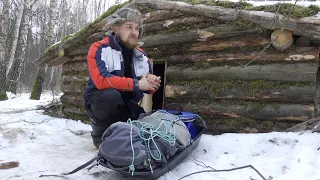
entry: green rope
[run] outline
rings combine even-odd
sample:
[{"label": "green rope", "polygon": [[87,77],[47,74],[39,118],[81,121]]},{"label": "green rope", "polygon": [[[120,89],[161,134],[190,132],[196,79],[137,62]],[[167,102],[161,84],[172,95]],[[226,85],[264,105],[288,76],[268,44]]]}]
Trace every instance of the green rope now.
[{"label": "green rope", "polygon": [[[155,138],[159,137],[166,141],[172,146],[174,146],[177,138],[174,131],[173,124],[175,124],[177,120],[180,120],[178,116],[176,120],[163,119],[165,118],[159,119],[160,123],[158,127],[154,128],[151,124],[146,122],[142,122],[138,120],[134,120],[128,119],[127,123],[130,123],[131,125],[130,135],[132,152],[133,152],[133,157],[131,165],[129,165],[129,172],[132,172],[132,177],[133,175],[135,170],[134,165],[134,160],[135,154],[133,146],[132,131],[132,127],[133,125],[137,126],[139,130],[138,132],[139,136],[145,143],[146,149],[151,170],[152,170],[151,161],[150,157],[151,157],[155,160],[161,160],[162,157],[161,152],[155,141]],[[155,154],[151,152],[151,147],[152,143],[153,143],[156,149],[156,151],[157,155],[153,155]],[[160,129],[163,124],[165,128],[165,131],[158,130]],[[165,122],[169,122],[169,126],[172,128],[169,128]],[[144,136],[147,135],[147,137]]]},{"label": "green rope", "polygon": [[134,160],[135,154],[133,146],[133,142],[131,141],[133,141],[132,134],[132,123],[131,119],[127,120],[130,122],[131,126],[130,132],[131,146],[133,154],[132,162],[130,166],[129,167],[129,173],[131,170],[132,177],[134,174],[135,169],[134,166]]}]

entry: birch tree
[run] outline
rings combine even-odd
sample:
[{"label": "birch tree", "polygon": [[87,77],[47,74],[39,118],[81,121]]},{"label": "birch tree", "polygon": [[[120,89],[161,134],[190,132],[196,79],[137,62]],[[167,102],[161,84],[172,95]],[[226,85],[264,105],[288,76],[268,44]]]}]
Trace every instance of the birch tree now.
[{"label": "birch tree", "polygon": [[24,5],[23,18],[21,23],[19,41],[19,52],[15,53],[15,56],[13,65],[9,71],[8,78],[8,85],[7,90],[15,94],[16,94],[17,88],[17,84],[20,77],[22,66],[27,57],[26,56],[27,40],[28,36],[29,22],[30,13],[31,9],[31,5],[36,1],[34,0],[24,0]]},{"label": "birch tree", "polygon": [[18,6],[19,6],[18,10],[17,15],[15,26],[13,31],[13,35],[12,42],[11,51],[9,56],[9,60],[7,68],[6,74],[8,77],[8,74],[14,62],[14,59],[18,42],[20,26],[21,26],[22,17],[24,9],[25,5],[24,7],[25,0],[20,0]]},{"label": "birch tree", "polygon": [[6,41],[8,29],[9,13],[9,0],[3,0],[1,1],[0,2],[0,26],[1,24],[0,31],[0,102],[1,100],[5,100],[7,99],[6,90],[6,64],[5,57],[7,52]]}]

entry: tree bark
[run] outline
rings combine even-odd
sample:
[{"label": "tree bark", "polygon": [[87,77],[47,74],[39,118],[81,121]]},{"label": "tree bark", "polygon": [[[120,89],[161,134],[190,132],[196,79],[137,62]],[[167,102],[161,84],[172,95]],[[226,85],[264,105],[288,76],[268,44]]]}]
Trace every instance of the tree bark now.
[{"label": "tree bark", "polygon": [[82,46],[77,48],[69,49],[68,50],[66,53],[67,56],[74,56],[87,55],[88,53],[88,51],[91,45],[91,42],[90,44],[82,45]]},{"label": "tree bark", "polygon": [[49,20],[47,30],[47,38],[45,40],[45,46],[48,47],[54,43],[54,28],[57,23],[57,18],[58,14],[57,9],[57,0],[50,0],[49,9]]},{"label": "tree bark", "polygon": [[85,88],[89,79],[88,77],[79,76],[75,76],[76,75],[72,76],[62,76],[62,80],[61,91],[68,94],[77,93],[83,94]]},{"label": "tree bark", "polygon": [[5,100],[9,99],[8,98],[6,94],[6,82],[7,84],[6,77],[7,70],[6,63],[6,58],[5,58],[7,54],[7,47],[6,43],[8,31],[9,25],[8,27],[9,21],[8,23],[9,17],[8,19],[9,13],[9,0],[4,0],[0,3],[2,3],[0,10],[0,26],[1,24],[0,31],[0,101]]},{"label": "tree bark", "polygon": [[298,87],[293,86],[281,89],[277,88],[272,88],[260,90],[259,92],[252,92],[250,87],[245,88],[241,87],[237,88],[231,88],[219,90],[218,92],[214,92],[215,89],[203,88],[193,88],[185,86],[167,85],[165,88],[165,98],[182,99],[209,99],[216,100],[233,99],[238,100],[236,99],[247,100],[257,100],[267,102],[273,102],[302,103],[300,104],[308,103],[312,103],[314,99],[314,87],[310,86]]},{"label": "tree bark", "polygon": [[62,104],[65,104],[79,106],[84,106],[83,95],[84,94],[79,93],[81,94],[74,94],[77,92],[73,92],[73,94],[65,93],[61,96],[60,100]]},{"label": "tree bark", "polygon": [[202,115],[215,116],[223,116],[236,118],[237,117],[244,117],[253,119],[258,120],[262,120],[285,121],[305,121],[313,116],[313,105],[286,104],[278,104],[275,106],[271,104],[269,105],[265,105],[262,107],[257,107],[257,108],[244,105],[237,105],[235,104],[225,105],[214,103],[207,105],[198,104],[190,103],[185,102],[180,104],[184,109],[186,111],[191,111],[194,109],[198,110]]},{"label": "tree bark", "polygon": [[27,57],[26,56],[26,51],[28,40],[29,19],[31,8],[31,0],[25,0],[24,2],[24,6],[23,19],[21,23],[19,41],[19,48],[20,46],[19,52],[17,52],[14,60],[12,68],[9,70],[8,79],[9,79],[8,84],[7,90],[12,93],[16,94],[18,81],[20,80],[20,76],[22,69],[23,64],[25,61]]},{"label": "tree bark", "polygon": [[226,49],[241,47],[249,47],[249,46],[253,47],[260,46],[264,46],[270,43],[268,38],[261,36],[255,37],[251,37],[242,36],[233,38],[227,39],[215,39],[205,42],[197,43],[191,46],[190,49],[186,49],[186,51],[195,52],[199,52],[214,51]]},{"label": "tree bark", "polygon": [[216,26],[212,26],[204,29],[198,30],[198,29],[182,31],[166,34],[162,34],[152,35],[144,37],[140,40],[138,41],[143,43],[142,47],[153,47],[162,45],[175,44],[188,43],[193,42],[204,41],[215,38],[229,37],[236,36],[242,36],[247,35],[251,33],[256,33],[260,32],[260,29],[246,29],[242,27],[234,25],[218,25]]},{"label": "tree bark", "polygon": [[193,70],[193,68],[188,68],[173,66],[167,68],[166,76],[168,80],[201,80],[205,79],[210,80],[234,80],[238,79],[247,80],[265,80],[286,81],[309,82],[313,81],[316,74],[317,66],[315,63],[300,63],[298,64],[275,64],[261,65],[243,66],[245,67],[235,66],[212,67]]},{"label": "tree bark", "polygon": [[268,29],[276,29],[280,28],[285,27],[292,30],[295,35],[301,35],[309,34],[311,39],[320,40],[320,23],[317,16],[298,18],[300,19],[288,18],[277,13],[266,12],[260,11],[252,11],[235,9],[219,7],[215,6],[209,6],[201,4],[194,5],[186,3],[180,2],[169,1],[147,0],[136,0],[137,5],[145,6],[162,10],[177,10],[188,14],[195,15],[199,15],[220,20],[229,21],[234,21],[240,18],[246,21],[251,22]]},{"label": "tree bark", "polygon": [[160,21],[172,18],[177,18],[183,16],[183,13],[180,12],[176,10],[156,10],[145,14],[145,19],[146,17],[145,23],[149,23],[153,22]]},{"label": "tree bark", "polygon": [[174,19],[170,18],[169,20],[164,20],[162,21],[145,24],[143,25],[144,33],[156,32],[159,31],[166,30],[170,28],[177,28],[183,26],[191,26],[195,24],[198,24],[208,22],[206,19],[197,17],[184,17],[186,18]]},{"label": "tree bark", "polygon": [[61,91],[65,93],[84,93],[84,90],[86,86],[85,84],[62,84],[61,87]]},{"label": "tree bark", "polygon": [[43,86],[46,75],[46,71],[47,67],[44,63],[44,65],[38,66],[38,70],[37,74],[36,79],[34,82],[33,88],[32,91],[30,98],[31,99],[35,100],[39,100],[41,96]]},{"label": "tree bark", "polygon": [[87,62],[85,61],[81,61],[79,62],[75,62],[65,63],[63,66],[63,72],[78,71],[78,72],[81,71],[87,71],[88,73],[88,69]]},{"label": "tree bark", "polygon": [[17,16],[17,20],[16,20],[13,34],[12,45],[10,49],[11,49],[9,59],[7,68],[7,72],[6,74],[8,77],[9,72],[12,67],[14,63],[14,59],[17,47],[18,42],[21,23],[24,9],[25,5],[24,7],[25,0],[21,0],[18,5],[19,7]]},{"label": "tree bark", "polygon": [[221,52],[213,52],[195,53],[188,55],[173,55],[167,58],[168,63],[173,64],[195,63],[198,62],[232,62],[236,61],[245,60],[251,61],[252,60],[259,61],[282,62],[288,62],[292,61],[297,62],[313,62],[317,61],[318,52],[318,48],[314,47],[305,48],[303,47],[297,47],[287,52],[277,52],[279,51],[271,52],[264,52],[262,55],[258,55],[260,51],[255,50],[247,51],[243,50],[243,51]]}]

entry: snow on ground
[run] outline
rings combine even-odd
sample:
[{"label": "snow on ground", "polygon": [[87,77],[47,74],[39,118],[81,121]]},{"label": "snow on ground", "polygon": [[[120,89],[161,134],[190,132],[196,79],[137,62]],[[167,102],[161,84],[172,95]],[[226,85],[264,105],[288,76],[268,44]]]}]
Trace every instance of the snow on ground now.
[{"label": "snow on ground", "polygon": [[19,111],[36,109],[38,107],[37,106],[49,104],[47,103],[51,102],[55,97],[55,99],[62,95],[56,96],[56,95],[53,97],[52,93],[46,92],[44,96],[43,94],[40,99],[41,100],[30,100],[30,94],[26,93],[18,94],[16,95],[9,92],[7,92],[8,100],[0,102],[0,113],[6,112]]},{"label": "snow on ground", "polygon": [[[24,110],[33,108],[40,104],[44,104],[53,98],[50,94],[43,95],[40,101],[28,100],[28,94],[23,94],[7,101],[0,102],[0,163],[12,161],[19,161],[21,166],[10,169],[0,169],[0,180],[15,179],[69,179],[86,180],[90,179],[101,180],[125,179],[118,174],[101,166],[95,167],[89,171],[84,169],[72,175],[61,177],[38,177],[42,174],[58,174],[70,171],[82,164],[93,158],[97,152],[91,142],[90,132],[91,130],[90,126],[79,121],[51,117],[42,114],[43,110],[33,110],[18,112],[19,108]],[[190,173],[207,169],[201,166],[201,162],[216,169],[225,169],[243,166],[251,164],[264,176],[268,179],[277,180],[320,180],[320,134],[308,132],[300,133],[286,133],[272,132],[274,133],[256,134],[225,134],[217,136],[203,135],[198,147],[179,165],[170,172],[159,178],[159,180],[176,180]],[[190,180],[208,179],[223,180],[258,180],[262,179],[253,169],[243,169],[235,171],[214,173],[211,172],[198,174],[184,178]]]}]

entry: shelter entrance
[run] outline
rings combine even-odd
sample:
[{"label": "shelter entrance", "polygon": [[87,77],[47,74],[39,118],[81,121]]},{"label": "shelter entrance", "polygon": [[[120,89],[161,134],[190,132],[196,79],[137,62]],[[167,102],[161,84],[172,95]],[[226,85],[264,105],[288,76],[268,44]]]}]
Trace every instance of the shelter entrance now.
[{"label": "shelter entrance", "polygon": [[165,61],[156,61],[154,62],[153,63],[153,74],[158,75],[156,76],[161,76],[161,86],[155,94],[153,94],[152,101],[153,101],[152,105],[152,109],[161,109],[163,108],[164,98],[165,74],[166,65]]}]

